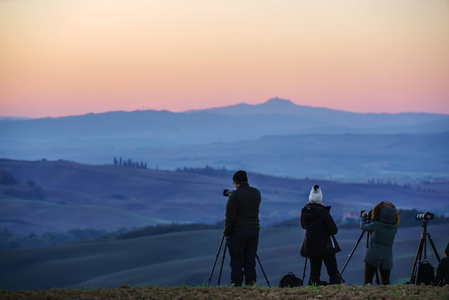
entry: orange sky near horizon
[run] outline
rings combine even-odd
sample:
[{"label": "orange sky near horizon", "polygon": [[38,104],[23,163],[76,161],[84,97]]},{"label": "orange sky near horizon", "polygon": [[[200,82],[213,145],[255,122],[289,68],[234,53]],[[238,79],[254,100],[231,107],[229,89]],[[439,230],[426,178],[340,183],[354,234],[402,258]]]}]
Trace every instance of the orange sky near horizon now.
[{"label": "orange sky near horizon", "polygon": [[52,117],[122,110],[128,111],[147,109],[181,111],[245,103],[258,104],[276,96],[290,100],[296,104],[360,112],[424,112],[449,114],[449,0],[365,0],[314,1],[302,0],[242,0],[238,1],[182,0],[151,1],[147,0],[0,0],[0,116]]}]

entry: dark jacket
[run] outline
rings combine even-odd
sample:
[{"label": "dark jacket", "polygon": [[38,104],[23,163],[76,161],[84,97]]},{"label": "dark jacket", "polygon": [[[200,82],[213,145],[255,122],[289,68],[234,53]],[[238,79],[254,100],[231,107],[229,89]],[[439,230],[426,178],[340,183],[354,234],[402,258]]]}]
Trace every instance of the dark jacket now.
[{"label": "dark jacket", "polygon": [[341,250],[334,236],[338,231],[338,229],[330,213],[330,206],[323,206],[319,204],[309,203],[302,209],[300,218],[301,222],[301,225],[306,231],[303,243],[300,252],[301,256],[306,257],[317,258],[337,253]]},{"label": "dark jacket", "polygon": [[365,254],[364,261],[378,269],[387,270],[392,269],[393,265],[393,260],[392,247],[399,223],[399,216],[397,211],[394,207],[389,206],[390,202],[381,202],[373,209],[372,218],[373,221],[369,224],[367,215],[364,215],[361,219],[361,229],[371,233],[368,248]]},{"label": "dark jacket", "polygon": [[226,204],[226,213],[224,235],[229,236],[235,232],[251,229],[259,230],[259,209],[261,201],[261,193],[255,188],[251,187],[246,183],[239,185],[239,188],[231,193]]},{"label": "dark jacket", "polygon": [[446,258],[441,259],[438,265],[435,278],[435,285],[439,285],[441,286],[449,284],[449,257],[444,257]]}]

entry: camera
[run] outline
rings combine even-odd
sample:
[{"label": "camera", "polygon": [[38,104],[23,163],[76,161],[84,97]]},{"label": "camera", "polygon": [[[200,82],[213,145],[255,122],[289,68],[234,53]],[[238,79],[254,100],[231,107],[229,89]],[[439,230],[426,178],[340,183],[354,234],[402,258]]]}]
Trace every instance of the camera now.
[{"label": "camera", "polygon": [[229,195],[235,190],[224,189],[223,192],[223,196],[227,197],[231,196]]},{"label": "camera", "polygon": [[434,214],[429,212],[424,212],[426,213],[417,214],[415,217],[416,220],[421,221],[425,221],[434,219]]},{"label": "camera", "polygon": [[362,217],[366,215],[368,220],[371,220],[372,218],[372,210],[366,211],[368,210],[362,210],[360,213],[360,217]]}]

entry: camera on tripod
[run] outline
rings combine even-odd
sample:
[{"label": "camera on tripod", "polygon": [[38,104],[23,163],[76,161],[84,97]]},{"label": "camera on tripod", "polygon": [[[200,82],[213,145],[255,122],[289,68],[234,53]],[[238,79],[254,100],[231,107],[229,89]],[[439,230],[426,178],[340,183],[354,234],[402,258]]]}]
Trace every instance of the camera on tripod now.
[{"label": "camera on tripod", "polygon": [[368,221],[371,221],[372,219],[372,210],[366,211],[368,210],[362,210],[360,213],[360,217],[366,216]]},{"label": "camera on tripod", "polygon": [[[423,221],[422,225],[423,229],[419,243],[417,252],[415,258],[410,279],[408,283],[414,284],[418,284],[422,283],[426,284],[433,284],[434,279],[433,274],[429,275],[426,271],[423,271],[428,265],[432,270],[433,273],[433,267],[426,261],[427,251],[426,241],[429,241],[436,258],[438,262],[440,262],[440,258],[437,251],[435,246],[427,230],[428,220],[434,219],[434,214],[429,212],[416,214],[415,219],[419,221]],[[421,275],[425,273],[427,275]]]},{"label": "camera on tripod", "polygon": [[427,213],[421,213],[416,215],[415,218],[416,220],[421,221],[425,221],[434,219],[434,214],[429,212],[425,212]]},{"label": "camera on tripod", "polygon": [[223,196],[227,197],[231,196],[229,195],[235,190],[224,189],[223,192]]}]

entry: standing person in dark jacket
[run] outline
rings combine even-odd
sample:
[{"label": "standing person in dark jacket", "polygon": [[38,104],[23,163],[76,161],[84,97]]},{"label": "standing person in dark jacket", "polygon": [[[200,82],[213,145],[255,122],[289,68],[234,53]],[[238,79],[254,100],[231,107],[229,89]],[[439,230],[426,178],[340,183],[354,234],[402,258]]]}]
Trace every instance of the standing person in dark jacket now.
[{"label": "standing person in dark jacket", "polygon": [[329,284],[337,284],[341,283],[341,278],[337,267],[337,263],[335,253],[341,251],[337,241],[334,236],[339,231],[330,213],[330,206],[324,206],[322,203],[322,193],[319,185],[314,185],[309,196],[309,200],[302,210],[300,218],[301,225],[306,231],[304,241],[301,248],[300,253],[303,257],[308,257],[310,261],[310,272],[309,285],[321,285],[320,276],[322,261],[325,264],[329,278]]},{"label": "standing person in dark jacket", "polygon": [[249,186],[246,172],[241,170],[234,174],[233,181],[236,190],[231,193],[226,204],[226,213],[224,235],[226,239],[230,255],[231,279],[232,286],[241,286],[244,276],[246,285],[254,285],[256,281],[256,255],[258,246],[259,234],[259,209],[261,201],[261,194],[257,189]]},{"label": "standing person in dark jacket", "polygon": [[445,249],[444,254],[445,258],[441,259],[438,265],[435,278],[435,284],[441,286],[449,284],[449,243],[448,243]]},{"label": "standing person in dark jacket", "polygon": [[364,275],[364,284],[371,284],[373,277],[377,270],[380,270],[381,279],[384,286],[390,284],[390,273],[393,266],[393,259],[392,248],[394,240],[400,220],[398,212],[393,204],[387,201],[384,201],[377,204],[372,211],[372,223],[368,222],[369,218],[368,213],[363,214],[361,220],[361,229],[371,233],[369,244],[364,257],[365,266]]}]

